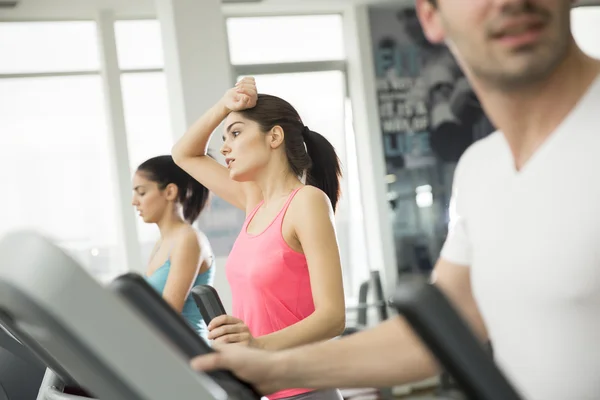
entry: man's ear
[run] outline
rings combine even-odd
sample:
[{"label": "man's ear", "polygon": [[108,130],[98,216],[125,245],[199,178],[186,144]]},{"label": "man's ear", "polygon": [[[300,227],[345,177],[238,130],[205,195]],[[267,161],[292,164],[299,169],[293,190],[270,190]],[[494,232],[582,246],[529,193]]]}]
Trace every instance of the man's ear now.
[{"label": "man's ear", "polygon": [[277,125],[273,127],[269,133],[268,137],[269,139],[269,144],[271,148],[275,149],[282,145],[284,140],[285,133],[281,127]]},{"label": "man's ear", "polygon": [[439,13],[438,7],[430,0],[416,0],[416,10],[421,26],[426,37],[432,44],[439,44],[444,42],[445,38],[445,33]]}]

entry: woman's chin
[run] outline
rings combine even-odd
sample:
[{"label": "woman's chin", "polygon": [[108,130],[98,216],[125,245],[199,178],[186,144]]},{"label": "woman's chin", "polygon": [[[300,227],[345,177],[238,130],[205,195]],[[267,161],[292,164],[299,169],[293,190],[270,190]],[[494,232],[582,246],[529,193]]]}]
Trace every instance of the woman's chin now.
[{"label": "woman's chin", "polygon": [[229,178],[237,182],[244,182],[251,181],[252,179],[249,175],[242,172],[231,169],[229,172]]}]

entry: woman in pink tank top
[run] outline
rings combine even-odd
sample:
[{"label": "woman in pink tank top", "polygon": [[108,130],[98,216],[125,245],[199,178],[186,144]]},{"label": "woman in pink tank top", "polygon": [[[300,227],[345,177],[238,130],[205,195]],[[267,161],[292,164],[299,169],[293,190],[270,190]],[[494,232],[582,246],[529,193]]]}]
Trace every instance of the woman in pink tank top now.
[{"label": "woman in pink tank top", "polygon": [[[232,290],[232,314],[215,318],[209,325],[209,338],[218,343],[236,343],[271,350],[278,350],[330,339],[341,334],[345,326],[345,309],[340,258],[334,227],[334,211],[339,197],[341,172],[338,158],[332,145],[322,136],[306,127],[295,109],[286,101],[274,96],[258,94],[254,78],[244,78],[197,121],[189,129],[173,148],[173,156],[177,164],[214,193],[246,212],[246,219],[226,263],[226,274]],[[292,388],[267,395],[272,400],[285,398],[321,400],[342,398],[337,391],[313,391],[301,388]],[[225,157],[226,167],[206,155],[211,134],[224,121],[222,153]]]}]

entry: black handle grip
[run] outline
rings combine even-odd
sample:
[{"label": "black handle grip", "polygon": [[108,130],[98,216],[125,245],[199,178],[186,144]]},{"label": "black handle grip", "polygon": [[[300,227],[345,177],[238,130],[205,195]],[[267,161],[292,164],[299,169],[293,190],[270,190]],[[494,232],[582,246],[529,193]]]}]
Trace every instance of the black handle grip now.
[{"label": "black handle grip", "polygon": [[215,317],[226,314],[226,311],[216,290],[211,285],[199,285],[192,288],[191,294],[207,326]]},{"label": "black handle grip", "polygon": [[493,360],[483,346],[439,289],[421,277],[415,277],[399,284],[391,303],[404,317],[433,353],[446,370],[450,373],[470,399],[477,400],[523,400],[504,375],[496,366]]}]

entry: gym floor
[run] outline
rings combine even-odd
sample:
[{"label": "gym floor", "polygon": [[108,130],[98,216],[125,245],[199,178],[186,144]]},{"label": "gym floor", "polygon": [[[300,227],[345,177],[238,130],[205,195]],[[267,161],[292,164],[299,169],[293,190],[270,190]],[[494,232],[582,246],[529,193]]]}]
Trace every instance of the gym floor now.
[{"label": "gym floor", "polygon": [[403,395],[395,397],[396,399],[401,400],[435,400],[436,398],[434,395],[433,391],[429,390],[426,390],[422,391],[416,391],[408,395]]},{"label": "gym floor", "polygon": [[[429,389],[416,389],[407,394],[398,394],[394,395],[394,399],[399,400],[442,400],[442,398],[435,395],[435,389],[427,388]],[[378,394],[370,389],[357,389],[356,393],[352,395],[345,390],[344,397],[347,400],[377,400],[381,398]]]}]

